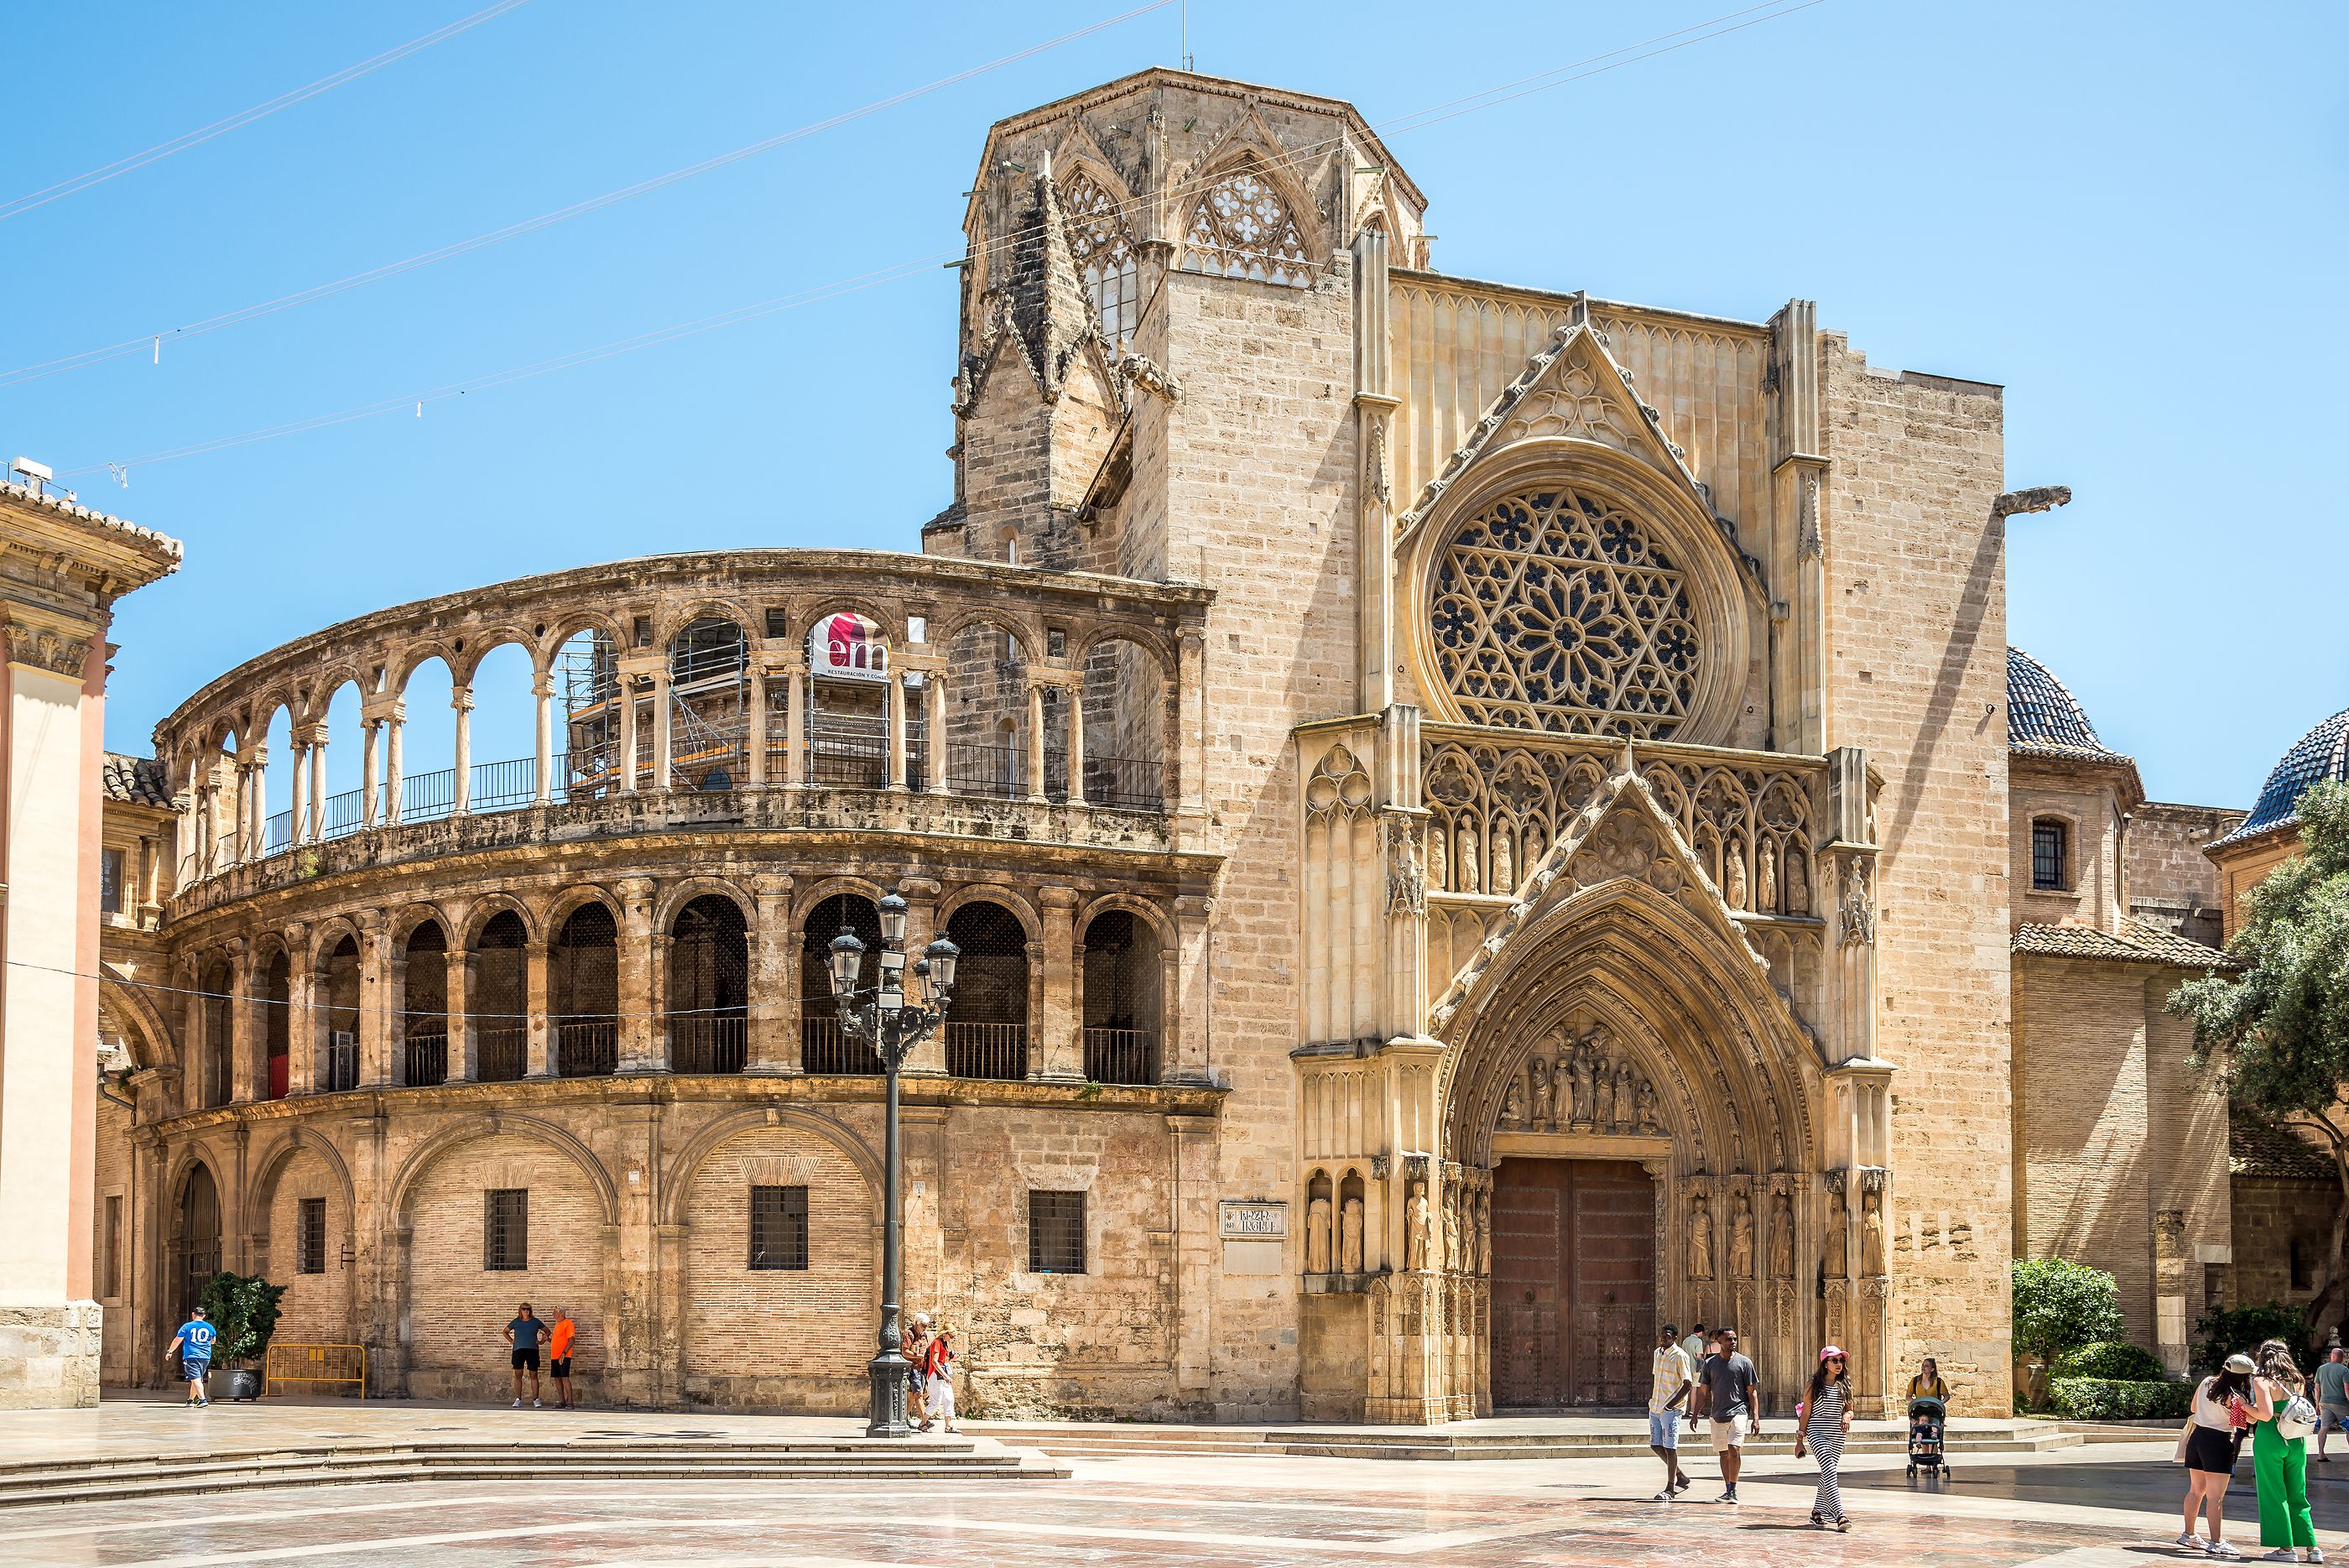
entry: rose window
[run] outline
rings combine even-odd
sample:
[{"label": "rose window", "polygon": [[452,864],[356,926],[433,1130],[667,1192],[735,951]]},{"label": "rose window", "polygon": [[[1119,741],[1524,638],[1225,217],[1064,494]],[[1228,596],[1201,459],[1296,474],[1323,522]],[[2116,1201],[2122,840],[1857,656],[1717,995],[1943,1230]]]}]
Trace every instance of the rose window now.
[{"label": "rose window", "polygon": [[1216,182],[1195,207],[1185,234],[1188,264],[1195,270],[1295,286],[1307,286],[1311,279],[1300,233],[1284,201],[1258,173],[1245,166]]},{"label": "rose window", "polygon": [[1436,655],[1441,675],[1471,722],[1510,727],[1664,739],[1688,716],[1702,654],[1683,575],[1637,521],[1606,503],[1559,487],[1506,496],[1456,532],[1437,563],[1431,609]]}]

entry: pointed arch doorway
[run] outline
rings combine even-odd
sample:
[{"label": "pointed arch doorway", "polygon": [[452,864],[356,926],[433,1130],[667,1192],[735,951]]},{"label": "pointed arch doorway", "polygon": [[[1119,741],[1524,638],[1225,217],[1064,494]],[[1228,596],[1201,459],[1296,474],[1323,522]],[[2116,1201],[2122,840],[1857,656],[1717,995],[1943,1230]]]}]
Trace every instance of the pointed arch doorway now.
[{"label": "pointed arch doorway", "polygon": [[1644,1401],[1648,1388],[1643,1353],[1652,1335],[1656,1297],[1655,1183],[1640,1162],[1621,1159],[1505,1157],[1495,1172],[1492,1215],[1492,1404],[1496,1410],[1625,1407]]}]

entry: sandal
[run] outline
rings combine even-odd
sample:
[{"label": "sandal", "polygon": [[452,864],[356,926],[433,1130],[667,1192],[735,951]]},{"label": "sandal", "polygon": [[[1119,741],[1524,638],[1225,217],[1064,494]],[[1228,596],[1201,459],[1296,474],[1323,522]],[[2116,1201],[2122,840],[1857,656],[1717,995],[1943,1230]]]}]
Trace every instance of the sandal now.
[{"label": "sandal", "polygon": [[1849,1521],[1847,1517],[1839,1515],[1832,1521],[1835,1529],[1840,1532],[1847,1532],[1849,1528]]}]

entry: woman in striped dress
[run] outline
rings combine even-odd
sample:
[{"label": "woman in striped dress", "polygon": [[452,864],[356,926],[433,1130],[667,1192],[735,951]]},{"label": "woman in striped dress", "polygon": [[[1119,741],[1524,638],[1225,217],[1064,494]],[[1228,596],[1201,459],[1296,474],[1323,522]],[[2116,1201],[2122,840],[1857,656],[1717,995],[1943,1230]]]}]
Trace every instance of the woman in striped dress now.
[{"label": "woman in striped dress", "polygon": [[1819,1477],[1809,1522],[1815,1527],[1848,1531],[1839,1495],[1837,1472],[1851,1419],[1851,1402],[1846,1354],[1831,1345],[1822,1351],[1802,1407],[1797,1413],[1799,1443],[1807,1447],[1818,1464]]}]

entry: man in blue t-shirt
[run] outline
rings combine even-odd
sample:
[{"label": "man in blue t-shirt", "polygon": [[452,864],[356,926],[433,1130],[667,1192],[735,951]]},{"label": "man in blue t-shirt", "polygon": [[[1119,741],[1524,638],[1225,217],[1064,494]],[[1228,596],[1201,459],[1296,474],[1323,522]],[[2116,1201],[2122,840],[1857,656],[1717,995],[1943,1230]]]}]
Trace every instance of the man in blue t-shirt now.
[{"label": "man in blue t-shirt", "polygon": [[512,1407],[521,1407],[523,1373],[528,1371],[533,1408],[540,1408],[540,1345],[550,1334],[546,1324],[534,1317],[530,1303],[521,1303],[517,1316],[505,1326],[504,1340],[510,1345],[513,1395]]},{"label": "man in blue t-shirt", "polygon": [[209,1399],[205,1392],[205,1381],[218,1330],[207,1321],[204,1307],[192,1307],[191,1318],[179,1328],[165,1355],[181,1354],[188,1391],[189,1407],[209,1407]]}]

